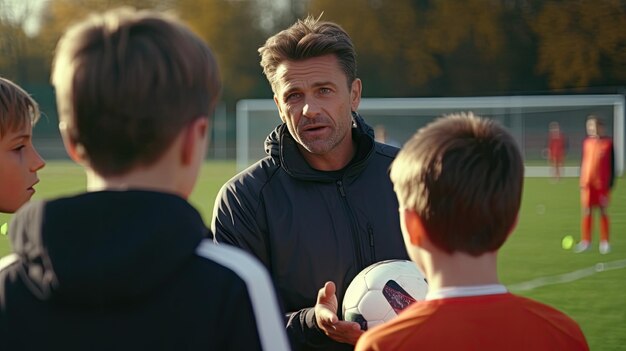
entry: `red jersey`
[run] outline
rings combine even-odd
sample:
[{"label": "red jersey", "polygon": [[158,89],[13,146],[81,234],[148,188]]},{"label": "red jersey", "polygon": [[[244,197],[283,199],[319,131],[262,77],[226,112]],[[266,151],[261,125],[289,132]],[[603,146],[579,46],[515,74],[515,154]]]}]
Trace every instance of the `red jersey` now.
[{"label": "red jersey", "polygon": [[589,188],[608,191],[612,187],[614,178],[614,159],[613,144],[611,138],[605,138],[589,137],[584,140],[581,166],[580,173],[580,186],[584,188]]},{"label": "red jersey", "polygon": [[355,351],[410,350],[536,350],[589,350],[586,340],[577,323],[565,314],[551,307],[532,300],[507,293],[502,294],[447,298],[415,302],[404,310],[399,316],[384,324],[375,327],[363,334],[357,342]]},{"label": "red jersey", "polygon": [[549,135],[548,145],[549,155],[550,159],[556,161],[562,161],[564,157],[565,151],[567,147],[567,141],[564,134],[560,132],[550,132]]}]

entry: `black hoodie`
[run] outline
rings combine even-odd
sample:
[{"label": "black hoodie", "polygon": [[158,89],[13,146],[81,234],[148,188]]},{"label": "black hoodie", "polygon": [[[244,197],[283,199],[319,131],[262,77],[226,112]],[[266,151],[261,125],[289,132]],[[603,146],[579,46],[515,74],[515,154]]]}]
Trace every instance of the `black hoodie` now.
[{"label": "black hoodie", "polygon": [[329,280],[335,282],[340,310],[344,292],[354,276],[367,266],[378,261],[395,258],[408,259],[399,224],[398,203],[388,175],[389,166],[398,152],[397,148],[375,142],[372,130],[359,115],[354,114],[356,126],[352,131],[352,136],[357,145],[356,155],[348,165],[340,171],[326,172],[312,169],[301,155],[285,124],[278,126],[267,138],[265,148],[268,156],[237,175],[223,186],[216,201],[212,226],[216,241],[232,244],[250,252],[261,260],[270,271],[283,306],[290,314],[287,329],[295,349],[351,350],[351,346],[334,342],[324,335],[316,326],[313,310],[318,291]]},{"label": "black hoodie", "polygon": [[[258,324],[267,324],[272,332],[267,335],[275,343],[265,344],[265,350],[286,349],[282,320],[264,270],[251,258],[241,252],[218,247],[203,238],[209,233],[198,212],[183,199],[174,195],[144,191],[103,191],[45,202],[31,202],[18,211],[9,225],[14,254],[5,258],[0,266],[0,349],[13,350],[262,350]],[[254,295],[265,290],[260,298]]]}]

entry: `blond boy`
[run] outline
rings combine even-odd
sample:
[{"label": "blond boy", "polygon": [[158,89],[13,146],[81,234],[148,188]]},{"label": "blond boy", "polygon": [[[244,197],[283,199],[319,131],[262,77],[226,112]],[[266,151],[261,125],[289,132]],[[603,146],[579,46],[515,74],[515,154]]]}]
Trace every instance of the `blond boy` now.
[{"label": "blond boy", "polygon": [[32,130],[39,117],[39,111],[38,104],[20,87],[8,79],[0,77],[0,213],[13,213],[31,198],[35,191],[34,186],[39,182],[37,171],[44,167],[45,162],[37,152],[32,142]]}]

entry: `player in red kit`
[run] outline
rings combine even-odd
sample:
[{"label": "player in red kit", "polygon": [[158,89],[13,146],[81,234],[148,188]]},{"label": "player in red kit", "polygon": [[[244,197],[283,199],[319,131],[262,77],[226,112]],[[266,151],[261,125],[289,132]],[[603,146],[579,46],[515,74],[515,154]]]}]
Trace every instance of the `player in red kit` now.
[{"label": "player in red kit", "polygon": [[566,151],[567,147],[567,139],[565,135],[561,130],[558,122],[553,121],[549,125],[548,148],[548,155],[550,163],[552,167],[552,176],[557,180],[559,180],[561,176],[561,172]]},{"label": "player in red kit", "polygon": [[586,127],[588,136],[584,141],[580,174],[581,202],[582,209],[581,240],[575,248],[575,252],[587,251],[590,247],[592,223],[592,208],[600,208],[600,237],[599,250],[602,255],[610,252],[609,235],[609,217],[607,211],[610,191],[614,182],[614,152],[612,139],[604,136],[604,123],[596,116],[592,115],[587,118]]}]

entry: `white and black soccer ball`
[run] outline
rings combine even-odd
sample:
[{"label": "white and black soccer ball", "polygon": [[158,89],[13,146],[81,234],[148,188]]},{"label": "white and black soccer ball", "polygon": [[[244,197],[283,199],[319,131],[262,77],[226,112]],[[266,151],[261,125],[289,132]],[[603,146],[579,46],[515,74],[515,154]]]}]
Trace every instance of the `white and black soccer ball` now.
[{"label": "white and black soccer ball", "polygon": [[342,310],[344,320],[360,323],[362,331],[390,320],[396,316],[411,303],[424,299],[428,290],[428,284],[424,275],[414,262],[406,260],[387,260],[372,264],[360,272],[349,285],[344,296]]}]

